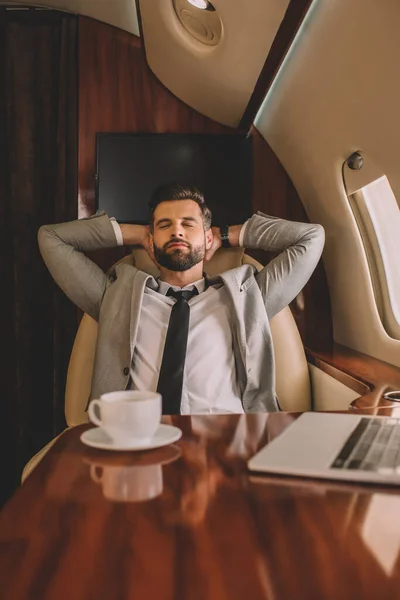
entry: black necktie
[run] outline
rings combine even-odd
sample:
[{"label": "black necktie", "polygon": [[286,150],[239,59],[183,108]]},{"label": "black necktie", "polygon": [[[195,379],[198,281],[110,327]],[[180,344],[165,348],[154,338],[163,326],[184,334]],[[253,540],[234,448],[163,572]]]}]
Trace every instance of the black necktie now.
[{"label": "black necktie", "polygon": [[188,300],[199,292],[195,288],[192,290],[175,291],[170,287],[166,295],[173,296],[177,300],[172,309],[167,332],[157,389],[162,396],[162,414],[180,414],[181,398],[182,393],[183,377],[186,354],[189,325],[190,308],[188,304]]}]

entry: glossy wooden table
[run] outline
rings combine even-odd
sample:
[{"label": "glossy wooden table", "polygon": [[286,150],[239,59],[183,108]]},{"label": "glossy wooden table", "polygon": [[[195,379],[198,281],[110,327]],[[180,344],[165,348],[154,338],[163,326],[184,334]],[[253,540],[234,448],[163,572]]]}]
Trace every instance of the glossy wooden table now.
[{"label": "glossy wooden table", "polygon": [[320,481],[252,475],[246,471],[246,459],[291,423],[298,415],[282,413],[268,415],[177,417],[172,420],[184,430],[183,439],[172,446],[146,453],[107,453],[86,448],[78,439],[86,426],[78,427],[65,433],[0,513],[0,596],[2,600],[182,600],[292,600],[296,599],[385,600],[400,598],[400,494],[396,489],[338,484]]}]

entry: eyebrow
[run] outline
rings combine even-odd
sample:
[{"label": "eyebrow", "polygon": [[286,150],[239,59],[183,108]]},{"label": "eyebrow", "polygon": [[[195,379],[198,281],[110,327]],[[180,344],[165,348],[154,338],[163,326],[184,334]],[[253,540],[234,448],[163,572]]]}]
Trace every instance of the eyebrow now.
[{"label": "eyebrow", "polygon": [[[172,222],[171,219],[165,218],[161,218],[163,219],[159,219],[156,223],[156,226],[158,226],[161,224],[171,223]],[[188,221],[197,222],[199,221],[194,217],[186,216],[188,217],[184,217],[180,220],[184,221]]]}]

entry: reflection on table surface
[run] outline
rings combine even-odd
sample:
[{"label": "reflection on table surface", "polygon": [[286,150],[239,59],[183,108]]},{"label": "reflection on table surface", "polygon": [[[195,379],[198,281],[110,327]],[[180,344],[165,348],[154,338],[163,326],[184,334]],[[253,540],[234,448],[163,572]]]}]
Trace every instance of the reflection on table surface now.
[{"label": "reflection on table surface", "polygon": [[113,456],[108,453],[99,453],[95,456],[88,456],[83,459],[90,467],[90,476],[93,481],[101,485],[104,497],[111,501],[126,502],[144,502],[158,497],[163,492],[163,481],[162,466],[178,459],[182,453],[176,445],[171,445],[157,453],[149,452],[142,458],[147,458],[147,462],[143,460],[138,464],[124,464],[118,456]]},{"label": "reflection on table surface", "polygon": [[133,453],[109,453],[85,447],[78,439],[86,426],[78,427],[64,434],[0,514],[0,590],[6,599],[145,599],[285,599],[400,599],[400,494],[396,489],[285,477],[252,474],[247,471],[246,462],[256,451],[282,432],[298,415],[293,413],[253,415],[206,415],[164,418],[184,431],[182,439],[174,445],[147,452]]}]

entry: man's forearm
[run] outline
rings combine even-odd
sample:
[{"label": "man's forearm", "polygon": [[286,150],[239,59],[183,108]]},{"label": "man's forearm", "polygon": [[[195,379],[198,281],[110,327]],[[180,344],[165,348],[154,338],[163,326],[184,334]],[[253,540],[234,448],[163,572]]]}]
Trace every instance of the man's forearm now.
[{"label": "man's forearm", "polygon": [[110,220],[106,214],[99,214],[87,219],[83,219],[70,222],[44,226],[40,228],[38,235],[39,246],[44,260],[51,274],[58,285],[72,301],[83,311],[98,319],[100,305],[107,282],[107,275],[84,253],[105,248],[117,247],[117,240]]},{"label": "man's forearm", "polygon": [[[239,246],[241,241],[240,239],[243,226],[244,225],[237,225],[229,226],[228,231],[229,241],[230,247],[235,247]],[[217,248],[222,246],[221,236],[219,227],[213,227],[212,230],[214,239],[218,245]]]},{"label": "man's forearm", "polygon": [[291,302],[306,284],[320,259],[324,244],[324,231],[321,225],[288,221],[257,212],[248,222],[244,234],[243,246],[250,249],[258,249],[280,253],[272,260],[255,276],[264,300],[267,313],[270,319]]},{"label": "man's forearm", "polygon": [[93,251],[108,247],[113,247],[117,246],[117,242],[113,228],[110,220],[106,214],[99,214],[87,219],[80,219],[73,221],[51,225],[45,225],[40,228],[38,233],[39,247],[44,255],[50,254],[50,258],[56,251],[65,252],[67,247],[72,247],[80,252]]},{"label": "man's forearm", "polygon": [[290,247],[298,247],[300,251],[307,249],[315,248],[316,252],[320,255],[324,244],[324,233],[323,229],[320,225],[290,221],[268,215],[258,212],[248,221],[244,235],[243,244],[246,248],[253,249],[259,249],[267,251],[280,252]]},{"label": "man's forearm", "polygon": [[120,227],[124,245],[142,245],[147,237],[147,227],[141,225],[127,224],[119,224]]},{"label": "man's forearm", "polygon": [[234,225],[229,227],[228,232],[229,238],[229,242],[232,247],[235,247],[240,245],[240,234],[243,226],[242,224],[240,225]]}]

